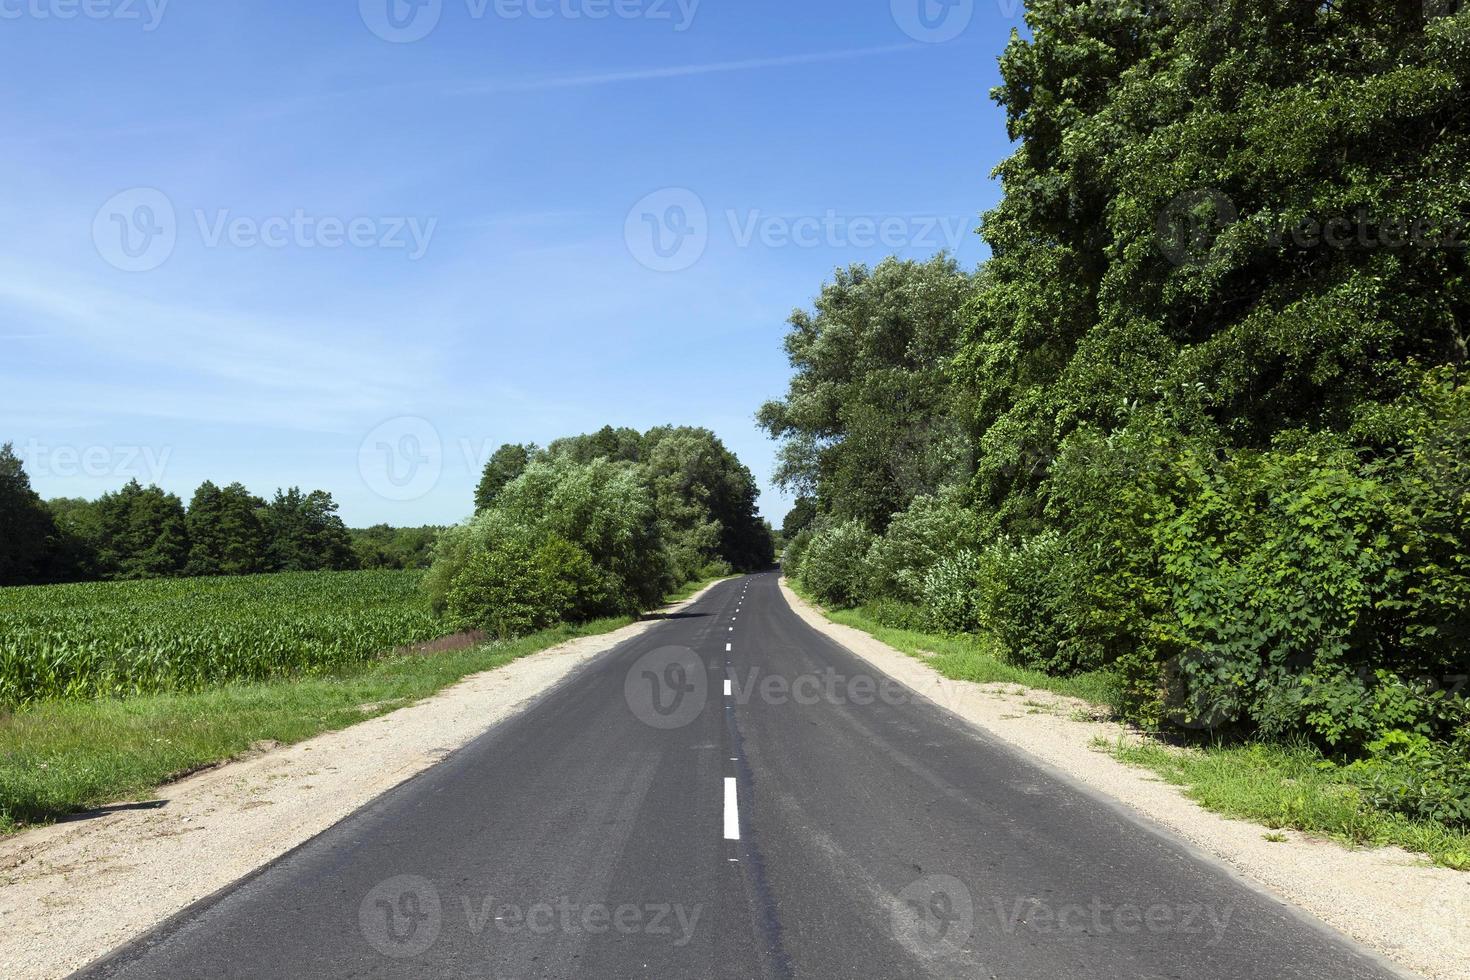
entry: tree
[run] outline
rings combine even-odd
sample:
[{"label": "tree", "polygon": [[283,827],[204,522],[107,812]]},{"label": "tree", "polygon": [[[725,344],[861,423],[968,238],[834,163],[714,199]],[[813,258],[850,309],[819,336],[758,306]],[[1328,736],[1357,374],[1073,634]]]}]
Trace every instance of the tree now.
[{"label": "tree", "polygon": [[804,496],[816,496],[822,512],[858,520],[878,532],[917,495],[969,479],[973,466],[969,451],[968,414],[960,388],[950,382],[949,368],[965,324],[964,310],[979,288],[981,277],[962,271],[952,259],[942,254],[924,263],[887,259],[871,270],[860,264],[838,272],[834,282],[825,286],[812,311],[794,312],[785,347],[794,372],[786,398],[763,405],[756,419],[782,445],[776,481]]},{"label": "tree", "polygon": [[704,566],[723,561],[731,567],[747,571],[768,566],[774,560],[769,530],[757,513],[758,486],[752,474],[710,429],[686,427],[661,427],[650,430],[644,437],[643,450],[660,520],[665,523],[669,546],[676,552],[679,578],[694,578]]},{"label": "tree", "polygon": [[46,580],[49,576],[57,531],[51,514],[33,489],[21,461],[14,452],[12,444],[6,442],[0,449],[0,586],[31,584]]},{"label": "tree", "polygon": [[393,528],[386,524],[380,524],[364,529],[351,530],[353,545],[360,567],[367,569],[425,569],[431,565],[433,546],[442,528],[430,526],[415,528]]},{"label": "tree", "polygon": [[187,524],[191,546],[187,570],[190,575],[238,575],[262,571],[266,567],[268,540],[261,514],[267,505],[238,482],[221,489],[207,480],[195,493],[187,513]]},{"label": "tree", "polygon": [[807,496],[798,497],[791,509],[783,520],[781,531],[782,537],[788,542],[794,540],[796,536],[813,525],[818,516],[817,503],[815,498]]},{"label": "tree", "polygon": [[120,579],[138,579],[175,576],[184,573],[189,555],[189,541],[185,511],[181,499],[154,486],[142,487],[135,478],[117,492],[103,495],[96,504],[99,529],[98,564],[105,577]]},{"label": "tree", "polygon": [[90,581],[104,577],[100,562],[100,544],[102,537],[101,519],[97,503],[80,498],[55,498],[46,502],[55,522],[57,533],[53,564],[54,572],[51,578],[56,581]]},{"label": "tree", "polygon": [[492,456],[484,468],[481,480],[475,491],[475,510],[480,511],[492,506],[500,491],[522,473],[536,451],[534,444],[503,444]]},{"label": "tree", "polygon": [[264,522],[269,541],[267,549],[267,567],[273,571],[349,570],[359,566],[350,535],[337,513],[338,507],[328,492],[317,490],[305,495],[297,486],[285,491],[279,490],[264,512]]}]

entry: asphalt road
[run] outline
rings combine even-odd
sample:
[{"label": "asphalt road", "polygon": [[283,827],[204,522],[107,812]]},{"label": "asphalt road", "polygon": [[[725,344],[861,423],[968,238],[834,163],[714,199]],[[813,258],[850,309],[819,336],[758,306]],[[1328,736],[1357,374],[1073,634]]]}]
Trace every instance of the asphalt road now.
[{"label": "asphalt road", "polygon": [[1394,975],[1386,967],[1132,816],[870,672],[865,663],[811,629],[787,608],[772,574],[724,582],[688,609],[584,668],[522,713],[266,868],[79,974],[99,978],[299,977],[304,978],[943,977],[1138,980],[1142,978],[1376,978]]}]

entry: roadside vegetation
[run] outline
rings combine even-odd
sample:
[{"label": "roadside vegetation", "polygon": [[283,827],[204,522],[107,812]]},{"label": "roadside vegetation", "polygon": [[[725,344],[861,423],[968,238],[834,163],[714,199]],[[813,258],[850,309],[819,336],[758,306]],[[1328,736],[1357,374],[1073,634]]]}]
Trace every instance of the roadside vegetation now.
[{"label": "roadside vegetation", "polygon": [[42,703],[0,718],[0,834],[122,799],[146,798],[159,784],[199,768],[236,757],[259,744],[291,744],[404,707],[477,672],[489,670],[576,637],[608,632],[633,620],[618,618],[556,628],[512,641],[487,643],[425,656],[410,653],[381,657],[309,676],[253,683],[230,683],[195,692]]},{"label": "roadside vegetation", "polygon": [[[299,520],[262,516],[262,501],[225,489],[227,519],[203,521],[194,508],[181,512],[192,555],[204,548],[228,561],[224,576],[126,574],[139,580],[0,588],[0,833],[142,793],[175,775],[231,758],[263,742],[288,744],[402,707],[461,679],[575,637],[610,631],[735,571],[769,567],[774,561],[770,529],[756,513],[757,486],[749,471],[707,430],[665,427],[644,433],[610,428],[540,447],[506,446],[487,465],[472,521],[447,530],[372,528],[351,540],[325,494],[279,494]],[[23,521],[39,504],[13,454],[0,459],[0,522]],[[276,562],[289,548],[298,557],[339,552],[377,570],[233,574]],[[180,513],[160,490],[129,487],[97,504],[104,511],[130,499],[126,513]],[[130,555],[148,554],[173,537],[144,521],[130,533]],[[251,515],[289,535],[213,536],[204,532],[236,528]],[[15,539],[0,541],[0,564],[20,568]]]},{"label": "roadside vegetation", "polygon": [[471,520],[441,534],[425,585],[434,609],[457,628],[511,638],[558,622],[635,614],[686,582],[768,567],[774,560],[771,530],[756,514],[757,483],[749,472],[709,430],[666,427],[640,432],[608,427],[595,434],[559,440],[546,447],[505,445],[491,458],[476,495],[477,512]]},{"label": "roadside vegetation", "polygon": [[[972,272],[943,257],[840,270],[809,310],[795,313],[786,343],[794,373],[788,395],[761,408],[759,420],[782,443],[779,479],[802,499],[782,527],[785,572],[829,608],[850,608],[883,630],[968,638],[974,649],[941,662],[993,677],[1001,666],[1059,679],[1110,677],[1108,702],[1139,729],[1205,748],[1184,756],[1134,751],[1133,761],[1172,760],[1170,772],[1210,805],[1352,839],[1408,842],[1462,868],[1470,804],[1470,392],[1465,324],[1470,314],[1470,189],[1455,162],[1470,146],[1470,7],[1366,1],[1328,4],[1233,1],[1166,18],[1150,5],[1028,3],[1029,37],[1012,37],[997,91],[1018,150],[997,169],[1005,197],[981,224],[992,258]],[[1248,807],[1226,778],[1235,762],[1275,784]]]},{"label": "roadside vegetation", "polygon": [[420,588],[422,572],[377,571],[373,572],[321,572],[179,580],[97,583],[0,589],[0,705],[16,708],[52,699],[124,698],[142,694],[198,691],[233,681],[259,681],[316,674],[364,663],[382,652],[438,638],[447,631],[431,612]]}]

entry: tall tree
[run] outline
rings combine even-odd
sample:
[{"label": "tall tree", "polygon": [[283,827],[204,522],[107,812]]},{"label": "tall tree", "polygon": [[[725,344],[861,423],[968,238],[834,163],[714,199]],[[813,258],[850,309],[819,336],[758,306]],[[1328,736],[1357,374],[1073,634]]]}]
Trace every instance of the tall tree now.
[{"label": "tall tree", "polygon": [[237,482],[222,489],[206,480],[194,494],[187,515],[187,524],[191,545],[188,569],[190,575],[238,575],[262,571],[266,567],[268,540],[262,516],[266,504]]},{"label": "tall tree", "polygon": [[958,388],[950,383],[949,367],[964,326],[966,306],[977,293],[981,277],[961,270],[951,257],[940,255],[924,263],[886,259],[873,270],[861,265],[841,270],[816,301],[815,310],[794,312],[785,345],[794,373],[786,398],[765,404],[758,413],[759,424],[782,443],[776,479],[787,488],[818,498],[821,511],[860,521],[878,532],[915,497],[969,477],[972,465],[968,439],[969,417]]},{"label": "tall tree", "polygon": [[104,574],[111,578],[132,579],[175,576],[184,573],[189,555],[189,542],[185,510],[180,498],[155,486],[142,487],[135,478],[117,492],[104,495],[96,504],[100,529],[99,562]]},{"label": "tall tree", "polygon": [[12,444],[6,442],[0,449],[0,586],[31,584],[47,579],[51,565],[56,529],[50,512],[33,489],[21,461],[14,452]]},{"label": "tall tree", "polygon": [[304,494],[298,487],[279,490],[264,512],[264,520],[270,542],[267,551],[269,571],[349,570],[359,566],[350,535],[337,513],[338,506],[329,493],[319,490]]},{"label": "tall tree", "polygon": [[475,491],[475,509],[479,511],[492,506],[496,498],[505,486],[521,475],[537,449],[533,444],[505,444],[498,448],[484,467],[482,477]]}]

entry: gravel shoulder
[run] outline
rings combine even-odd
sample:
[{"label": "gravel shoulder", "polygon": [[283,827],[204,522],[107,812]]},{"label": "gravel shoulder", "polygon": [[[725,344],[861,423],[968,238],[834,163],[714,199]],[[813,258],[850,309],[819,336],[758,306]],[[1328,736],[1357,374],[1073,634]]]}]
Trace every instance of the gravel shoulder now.
[{"label": "gravel shoulder", "polygon": [[[151,929],[174,914],[263,867],[523,709],[578,668],[659,623],[650,619],[601,635],[580,638],[465,679],[420,702],[356,726],[242,760],[169,784],[143,806],[121,804],[0,841],[0,978],[61,978]],[[703,595],[702,591],[664,611],[679,611]]]},{"label": "gravel shoulder", "polygon": [[1470,979],[1470,875],[1426,864],[1422,858],[1397,848],[1355,849],[1288,830],[1283,843],[1265,840],[1265,827],[1208,812],[1151,773],[1124,764],[1091,747],[1098,736],[1112,742],[1133,736],[1121,723],[1075,720],[1074,714],[1087,708],[1084,702],[1012,684],[983,684],[948,679],[927,665],[854,628],[831,622],[781,582],[784,599],[806,622],[890,676],[967,721],[1134,810],[1221,861],[1280,900],[1309,913],[1398,966],[1434,980]]}]

